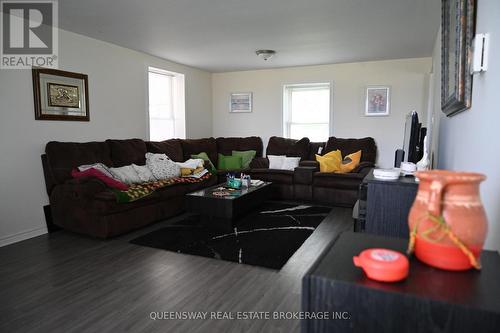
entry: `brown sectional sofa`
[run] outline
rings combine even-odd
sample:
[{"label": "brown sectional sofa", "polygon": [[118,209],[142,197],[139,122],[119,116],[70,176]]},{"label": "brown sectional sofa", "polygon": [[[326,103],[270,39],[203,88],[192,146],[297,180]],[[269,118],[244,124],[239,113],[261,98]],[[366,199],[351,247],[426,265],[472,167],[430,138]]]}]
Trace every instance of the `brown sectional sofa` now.
[{"label": "brown sectional sofa", "polygon": [[362,153],[360,165],[350,173],[345,174],[327,173],[323,173],[318,170],[314,171],[312,186],[312,199],[318,201],[325,203],[332,202],[340,206],[353,206],[357,199],[359,186],[364,178],[375,165],[377,149],[374,139],[369,137],[360,139],[344,139],[332,137],[325,143],[323,154],[339,149],[344,156],[355,152],[362,149]]},{"label": "brown sectional sofa", "polygon": [[[300,166],[293,171],[269,169],[268,159],[263,156],[263,143],[261,137],[236,138],[174,139],[161,142],[150,142],[139,139],[109,140],[102,142],[73,143],[69,142],[49,142],[42,158],[45,180],[54,223],[68,230],[103,238],[112,237],[178,214],[184,210],[184,194],[225,181],[226,171],[220,171],[209,179],[196,184],[180,184],[158,190],[148,197],[129,203],[117,203],[114,196],[106,186],[98,180],[89,178],[72,179],[70,174],[72,169],[80,165],[100,162],[110,166],[117,167],[134,163],[140,165],[145,164],[145,152],[166,153],[173,161],[183,161],[200,152],[206,152],[216,167],[219,154],[230,155],[233,150],[254,150],[258,153],[248,169],[235,171],[248,173],[254,178],[273,182],[274,198],[282,199],[313,201],[333,205],[352,206],[356,202],[358,187],[364,177],[374,165],[376,156],[376,147],[373,138],[355,139],[340,139],[332,137],[325,143],[310,143],[308,139],[294,140],[275,137],[270,138],[265,155],[284,155],[301,157]],[[324,153],[338,148],[345,154],[362,149],[362,163],[353,173],[344,174],[321,173],[313,155],[323,146]]]}]

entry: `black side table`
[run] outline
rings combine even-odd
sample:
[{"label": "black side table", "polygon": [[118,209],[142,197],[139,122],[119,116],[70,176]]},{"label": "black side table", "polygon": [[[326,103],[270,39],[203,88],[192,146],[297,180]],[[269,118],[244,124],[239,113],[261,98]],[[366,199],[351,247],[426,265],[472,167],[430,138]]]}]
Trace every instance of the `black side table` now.
[{"label": "black side table", "polygon": [[453,272],[436,269],[419,262],[415,257],[410,259],[410,275],[406,280],[395,283],[383,283],[368,279],[360,268],[353,266],[352,258],[366,248],[381,247],[404,252],[407,246],[407,240],[371,235],[363,233],[344,232],[329,249],[325,251],[303,278],[302,297],[302,310],[310,312],[336,311],[349,313],[346,315],[337,315],[339,319],[321,320],[315,319],[302,320],[302,332],[478,332],[500,332],[500,257],[497,251],[483,251],[481,257],[482,271]]},{"label": "black side table", "polygon": [[[366,192],[366,212],[364,230],[368,233],[385,236],[404,238],[409,238],[408,224],[407,220],[409,212],[417,193],[418,185],[414,177],[400,177],[396,180],[380,180],[374,177],[373,170],[364,178],[362,188],[364,185]],[[360,201],[364,198],[360,194]],[[364,203],[360,202],[360,207]]]}]

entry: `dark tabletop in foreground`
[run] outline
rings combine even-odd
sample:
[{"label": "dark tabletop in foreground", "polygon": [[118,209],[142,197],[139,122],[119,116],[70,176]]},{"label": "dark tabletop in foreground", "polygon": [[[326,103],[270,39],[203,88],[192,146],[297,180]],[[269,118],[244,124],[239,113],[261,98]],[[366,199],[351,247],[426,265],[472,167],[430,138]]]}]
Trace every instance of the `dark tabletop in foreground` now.
[{"label": "dark tabletop in foreground", "polygon": [[396,283],[382,283],[368,279],[360,268],[353,266],[352,257],[369,248],[380,247],[396,250],[404,253],[407,246],[407,240],[377,236],[359,233],[346,232],[321,256],[303,279],[303,311],[349,311],[349,319],[342,320],[304,321],[303,329],[307,332],[325,332],[337,329],[341,331],[347,330],[367,332],[386,331],[412,331],[423,332],[435,330],[443,332],[494,332],[500,328],[500,257],[497,251],[483,251],[481,258],[483,269],[479,271],[452,272],[436,269],[419,262],[414,256],[410,260],[410,274],[406,280]]}]

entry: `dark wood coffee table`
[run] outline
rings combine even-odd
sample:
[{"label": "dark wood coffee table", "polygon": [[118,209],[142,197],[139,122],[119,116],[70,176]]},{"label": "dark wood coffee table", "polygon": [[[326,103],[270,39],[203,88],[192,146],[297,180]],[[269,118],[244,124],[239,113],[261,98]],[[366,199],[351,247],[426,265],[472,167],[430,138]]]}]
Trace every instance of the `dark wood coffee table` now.
[{"label": "dark wood coffee table", "polygon": [[228,231],[233,230],[235,220],[264,202],[270,197],[271,191],[271,182],[263,182],[261,185],[230,191],[230,195],[222,196],[216,196],[213,192],[228,191],[227,189],[222,190],[221,188],[225,188],[225,184],[220,184],[187,194],[186,197],[186,209],[188,212],[200,214],[203,223],[212,228],[222,229]]}]

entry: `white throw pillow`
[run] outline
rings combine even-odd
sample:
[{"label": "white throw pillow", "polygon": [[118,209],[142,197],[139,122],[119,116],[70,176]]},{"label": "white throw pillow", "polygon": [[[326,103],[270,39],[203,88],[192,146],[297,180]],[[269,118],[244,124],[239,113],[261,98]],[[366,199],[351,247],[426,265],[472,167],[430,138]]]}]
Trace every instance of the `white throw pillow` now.
[{"label": "white throw pillow", "polygon": [[141,183],[142,181],[138,174],[135,170],[132,165],[128,165],[126,166],[115,168],[109,168],[110,171],[113,175],[113,177],[119,180],[124,183],[128,184]]},{"label": "white throw pillow", "polygon": [[285,160],[286,156],[284,155],[267,155],[267,157],[269,161],[269,169],[281,169]]},{"label": "white throw pillow", "polygon": [[285,157],[284,161],[282,165],[281,169],[286,170],[293,170],[300,165],[299,164],[301,158],[299,157]]},{"label": "white throw pillow", "polygon": [[146,161],[146,165],[151,171],[154,176],[158,179],[166,179],[168,178],[179,177],[181,173],[180,167],[174,162],[165,154],[161,154],[145,153]]},{"label": "white throw pillow", "polygon": [[149,182],[156,181],[157,179],[153,174],[151,170],[146,166],[141,166],[134,164],[132,164],[132,166],[137,173],[142,182]]}]

